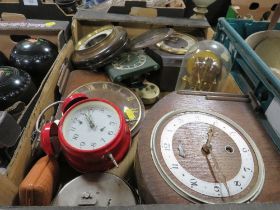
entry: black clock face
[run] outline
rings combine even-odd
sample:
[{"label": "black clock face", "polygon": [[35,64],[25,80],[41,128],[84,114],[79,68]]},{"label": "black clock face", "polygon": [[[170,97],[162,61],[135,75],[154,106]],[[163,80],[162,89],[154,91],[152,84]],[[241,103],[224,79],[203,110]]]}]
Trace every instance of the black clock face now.
[{"label": "black clock face", "polygon": [[143,53],[137,52],[126,52],[124,53],[123,53],[112,62],[113,67],[117,70],[126,70],[138,68],[142,66],[146,63],[146,59],[147,57]]}]

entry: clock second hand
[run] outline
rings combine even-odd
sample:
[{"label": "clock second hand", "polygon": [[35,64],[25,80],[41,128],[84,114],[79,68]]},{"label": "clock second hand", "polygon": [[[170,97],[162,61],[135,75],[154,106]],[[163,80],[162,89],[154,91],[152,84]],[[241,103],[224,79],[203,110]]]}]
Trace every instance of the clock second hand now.
[{"label": "clock second hand", "polygon": [[[222,182],[225,186],[228,194],[230,197],[230,193],[229,188],[226,182],[227,182],[226,179],[225,175],[223,174],[214,155],[211,151],[212,151],[212,147],[211,142],[214,132],[213,131],[213,127],[211,127],[208,131],[207,136],[208,134],[207,142],[203,145],[202,149],[205,154],[206,154],[207,162],[210,168],[212,169],[216,168],[219,174],[220,174],[219,179],[221,180],[222,178]],[[214,164],[213,168],[208,157],[211,153],[212,160],[213,159]],[[213,170],[212,170],[214,178],[218,181]]]}]

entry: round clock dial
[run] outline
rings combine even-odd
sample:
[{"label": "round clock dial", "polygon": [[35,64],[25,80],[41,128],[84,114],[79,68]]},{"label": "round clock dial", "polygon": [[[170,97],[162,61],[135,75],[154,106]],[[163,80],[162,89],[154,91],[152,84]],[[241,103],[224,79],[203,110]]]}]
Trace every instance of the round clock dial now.
[{"label": "round clock dial", "polygon": [[183,55],[187,53],[190,49],[197,41],[196,39],[189,35],[185,34],[177,33],[177,32],[160,42],[155,45],[160,48],[160,49],[173,54]]},{"label": "round clock dial", "polygon": [[65,138],[70,145],[78,149],[85,150],[90,150],[97,149],[102,147],[110,142],[110,140],[114,139],[118,132],[120,128],[120,120],[117,111],[109,105],[102,102],[96,101],[92,101],[90,102],[84,103],[76,107],[65,117],[62,130]]},{"label": "round clock dial", "polygon": [[84,93],[89,97],[102,98],[106,99],[112,102],[118,106],[124,114],[126,120],[131,132],[132,136],[133,136],[139,131],[140,125],[144,118],[144,106],[142,102],[132,91],[127,88],[120,85],[109,82],[92,82],[94,83],[89,83],[82,86],[76,89],[68,95],[76,93]]},{"label": "round clock dial", "polygon": [[146,63],[146,55],[143,54],[139,52],[126,52],[124,53],[123,53],[112,62],[113,67],[118,70],[127,70],[134,69],[140,67],[144,64]]},{"label": "round clock dial", "polygon": [[228,203],[235,202],[239,203],[253,200],[258,194],[262,188],[264,181],[264,165],[261,155],[253,141],[236,123],[219,114],[210,112],[178,110],[167,114],[158,121],[153,130],[151,141],[151,148],[153,160],[159,172],[165,181],[178,193],[182,196],[195,202],[216,203]]}]

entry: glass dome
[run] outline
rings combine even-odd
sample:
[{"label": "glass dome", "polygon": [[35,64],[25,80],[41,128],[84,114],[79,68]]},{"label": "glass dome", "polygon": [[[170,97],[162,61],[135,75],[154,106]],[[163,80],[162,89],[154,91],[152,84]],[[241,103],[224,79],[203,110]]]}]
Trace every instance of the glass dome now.
[{"label": "glass dome", "polygon": [[220,91],[224,85],[232,65],[231,57],[229,52],[221,43],[211,40],[205,40],[199,42],[193,46],[185,56],[182,62],[176,86],[176,90],[182,90],[186,89],[200,91],[209,91],[213,92]]}]

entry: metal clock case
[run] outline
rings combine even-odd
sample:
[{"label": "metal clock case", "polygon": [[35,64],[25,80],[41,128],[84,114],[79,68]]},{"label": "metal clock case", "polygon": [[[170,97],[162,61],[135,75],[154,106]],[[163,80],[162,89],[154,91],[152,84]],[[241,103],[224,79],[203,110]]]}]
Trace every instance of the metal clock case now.
[{"label": "metal clock case", "polygon": [[162,50],[168,52],[172,54],[181,55],[185,55],[197,41],[196,38],[193,37],[189,35],[176,32],[172,34],[171,35],[160,42],[159,42],[155,45]]},{"label": "metal clock case", "polygon": [[132,50],[137,50],[145,48],[160,42],[174,33],[174,30],[171,28],[160,28],[158,29],[154,29],[148,30],[148,31],[143,33],[131,40],[129,47]]},{"label": "metal clock case", "polygon": [[154,82],[158,85],[162,91],[173,91],[175,88],[178,76],[180,69],[184,56],[192,47],[197,41],[196,39],[189,35],[175,32],[163,40],[157,43],[156,46],[151,46],[149,49],[150,54],[155,56],[156,58],[160,60],[161,68],[158,74],[152,74],[148,79]]},{"label": "metal clock case", "polygon": [[76,45],[72,57],[72,62],[75,68],[79,69],[94,70],[105,65],[111,61],[115,57],[121,53],[125,48],[128,43],[128,38],[127,33],[124,28],[117,26],[104,26],[87,35],[80,40]]},{"label": "metal clock case", "polygon": [[69,96],[73,94],[80,93],[86,94],[88,97],[103,98],[112,102],[117,105],[122,112],[129,127],[131,132],[131,135],[134,136],[138,133],[145,116],[145,109],[143,104],[141,100],[129,89],[123,86],[114,83],[108,82],[92,82],[79,87],[71,92]]},{"label": "metal clock case", "polygon": [[17,101],[21,101],[27,104],[34,95],[36,93],[36,89],[35,86],[32,81],[30,75],[26,72],[16,68],[8,66],[1,66],[0,69],[0,109],[3,110],[12,105]]},{"label": "metal clock case", "polygon": [[[41,130],[41,146],[46,153],[51,156],[57,156],[58,148],[60,147],[67,161],[72,167],[81,172],[88,172],[108,170],[114,166],[118,166],[118,164],[124,157],[130,146],[131,138],[129,128],[120,109],[114,104],[104,99],[94,98],[89,98],[84,94],[74,94],[64,100],[62,107],[62,111],[64,114],[57,125],[53,122],[45,124]],[[40,117],[37,122],[38,125]]]},{"label": "metal clock case", "polygon": [[106,71],[110,78],[113,82],[120,82],[124,80],[128,80],[132,81],[136,80],[142,76],[142,75],[152,71],[155,71],[159,69],[159,65],[150,57],[142,51],[132,51],[130,52],[125,52],[121,54],[113,60],[111,64],[110,64],[105,67]]},{"label": "metal clock case", "polygon": [[280,186],[276,184],[280,177],[278,170],[280,166],[279,156],[273,144],[253,112],[248,96],[219,93],[179,91],[168,95],[156,104],[149,112],[150,114],[146,117],[140,132],[135,167],[137,180],[140,194],[146,203],[174,203],[179,204],[202,203],[238,203],[255,201],[259,202],[277,202],[280,198]]},{"label": "metal clock case", "polygon": [[130,188],[123,180],[116,176],[112,174],[106,173],[91,173],[82,175],[74,179],[65,185],[60,191],[52,203],[53,206],[92,206],[99,207],[122,206],[133,206],[137,204],[137,201],[132,190]]}]

